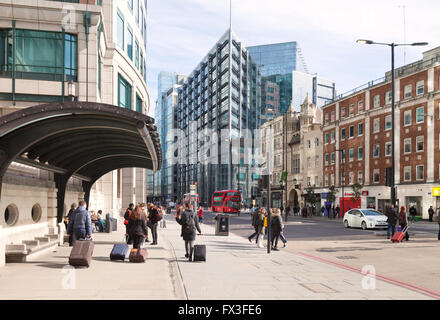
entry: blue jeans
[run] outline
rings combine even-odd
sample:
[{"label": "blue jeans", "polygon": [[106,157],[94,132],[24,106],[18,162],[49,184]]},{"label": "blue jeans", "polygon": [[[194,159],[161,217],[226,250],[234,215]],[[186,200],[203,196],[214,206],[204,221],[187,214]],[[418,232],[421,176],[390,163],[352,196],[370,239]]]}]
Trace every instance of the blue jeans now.
[{"label": "blue jeans", "polygon": [[284,244],[288,241],[287,240],[283,234],[282,232],[280,235],[280,237]]},{"label": "blue jeans", "polygon": [[79,228],[81,229],[76,229],[74,230],[75,236],[77,240],[84,240],[86,237],[86,232],[85,228]]},{"label": "blue jeans", "polygon": [[396,224],[388,224],[387,232],[387,236],[389,239],[390,235],[390,229],[391,231],[391,236],[394,236],[396,227]]},{"label": "blue jeans", "polygon": [[254,228],[255,232],[250,236],[249,235],[248,239],[252,239],[253,237],[257,236],[257,242],[258,240],[258,226],[254,226]]}]

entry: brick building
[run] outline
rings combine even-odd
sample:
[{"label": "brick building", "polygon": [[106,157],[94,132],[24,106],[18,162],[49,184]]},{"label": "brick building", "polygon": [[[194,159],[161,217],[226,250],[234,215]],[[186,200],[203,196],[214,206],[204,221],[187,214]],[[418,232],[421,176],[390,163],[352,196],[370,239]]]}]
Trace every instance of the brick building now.
[{"label": "brick building", "polygon": [[[383,78],[369,83],[346,94],[340,96],[333,102],[323,107],[323,174],[324,192],[333,184],[339,191],[337,198],[342,198],[341,185],[345,186],[345,199],[351,198],[351,185],[358,182],[363,186],[361,203],[362,207],[374,207],[382,211],[390,201],[390,187],[386,186],[386,168],[392,166],[392,151],[391,78],[391,71]],[[419,215],[428,216],[429,206],[440,207],[440,197],[436,196],[435,188],[440,186],[440,113],[440,47],[423,53],[423,59],[395,70],[395,178],[399,206],[415,206]]]}]

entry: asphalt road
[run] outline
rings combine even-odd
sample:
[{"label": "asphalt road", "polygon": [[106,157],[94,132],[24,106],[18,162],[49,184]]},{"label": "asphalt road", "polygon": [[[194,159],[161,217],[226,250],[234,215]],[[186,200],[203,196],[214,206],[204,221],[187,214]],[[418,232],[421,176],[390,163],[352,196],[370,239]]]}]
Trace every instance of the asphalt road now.
[{"label": "asphalt road", "polygon": [[[329,220],[326,218],[313,218],[291,217],[289,215],[288,221],[285,225],[283,233],[287,239],[308,240],[359,240],[376,239],[380,236],[386,235],[386,229],[381,229],[363,230],[355,228],[344,228],[341,219]],[[235,214],[230,214],[230,232],[246,238],[254,232],[251,222],[251,214],[241,213],[239,217]],[[438,231],[438,224],[434,222],[429,224],[425,223],[415,223],[410,225],[410,235],[417,235],[417,237],[430,236],[437,235]],[[209,211],[204,211],[203,223],[211,225],[215,225],[215,215]]]}]

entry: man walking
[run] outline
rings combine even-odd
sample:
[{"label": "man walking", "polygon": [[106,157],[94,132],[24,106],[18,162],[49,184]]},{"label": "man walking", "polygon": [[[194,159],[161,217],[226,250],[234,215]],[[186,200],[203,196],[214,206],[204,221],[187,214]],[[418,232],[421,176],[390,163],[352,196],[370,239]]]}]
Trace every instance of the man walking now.
[{"label": "man walking", "polygon": [[395,233],[395,230],[398,217],[397,213],[397,209],[395,208],[393,204],[391,204],[386,213],[388,225],[387,232],[387,239],[390,239],[390,230],[391,232],[391,237],[393,237]]},{"label": "man walking", "polygon": [[87,205],[85,201],[80,201],[78,207],[72,215],[73,220],[72,218],[69,222],[67,234],[74,234],[77,240],[85,239],[91,237],[93,230],[90,213],[86,209]]},{"label": "man walking", "polygon": [[258,235],[259,217],[259,211],[258,207],[255,207],[252,214],[251,220],[251,224],[254,228],[255,232],[250,236],[248,238],[249,242],[253,243],[252,242],[252,240],[256,235],[257,237],[256,241],[258,242],[258,238],[259,234]]},{"label": "man walking", "polygon": [[410,210],[409,208],[409,213],[411,217],[411,220],[414,221],[415,221],[415,216],[417,215],[417,211],[415,207],[413,206],[411,206]]},{"label": "man walking", "polygon": [[124,224],[126,228],[126,240],[127,244],[131,244],[132,242],[132,240],[129,233],[129,228],[128,226],[130,217],[133,212],[134,207],[134,203],[130,203],[124,214]]},{"label": "man walking", "polygon": [[290,205],[289,204],[286,208],[285,221],[286,223],[288,220],[288,216],[290,215],[290,211],[291,211]]},{"label": "man walking", "polygon": [[432,206],[430,206],[430,208],[428,210],[429,218],[429,222],[432,222],[433,220],[434,211]]}]

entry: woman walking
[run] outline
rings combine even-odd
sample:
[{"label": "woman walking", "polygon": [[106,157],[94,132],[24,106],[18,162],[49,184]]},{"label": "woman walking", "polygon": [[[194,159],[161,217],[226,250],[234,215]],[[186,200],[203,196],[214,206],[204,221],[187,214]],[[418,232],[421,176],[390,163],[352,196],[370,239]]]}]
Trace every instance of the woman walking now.
[{"label": "woman walking", "polygon": [[196,238],[196,228],[200,235],[202,233],[198,221],[195,216],[194,211],[189,208],[191,208],[189,203],[185,203],[184,208],[179,208],[177,213],[175,217],[177,222],[182,226],[181,231],[181,235],[185,243],[185,248],[186,252],[185,257],[192,261],[192,257],[194,248],[194,242]]},{"label": "woman walking", "polygon": [[146,235],[148,231],[145,218],[143,215],[142,208],[137,206],[134,210],[130,217],[128,224],[128,228],[130,237],[133,241],[133,249],[139,249],[144,241]]},{"label": "woman walking", "polygon": [[[406,207],[404,206],[402,206],[400,211],[399,218],[399,224],[401,227],[403,232],[404,228],[407,228],[408,224],[408,216],[406,211]],[[407,242],[409,239],[409,235],[407,229],[405,232],[405,238]]]},{"label": "woman walking", "polygon": [[263,240],[265,232],[266,227],[265,226],[265,220],[267,216],[267,212],[264,208],[260,208],[259,212],[258,221],[258,230],[257,241],[257,245],[259,248],[263,248],[264,247],[263,242]]},{"label": "woman walking", "polygon": [[280,209],[272,209],[271,227],[272,236],[271,240],[272,250],[276,251],[280,251],[277,247],[279,238],[282,231],[282,222]]}]

